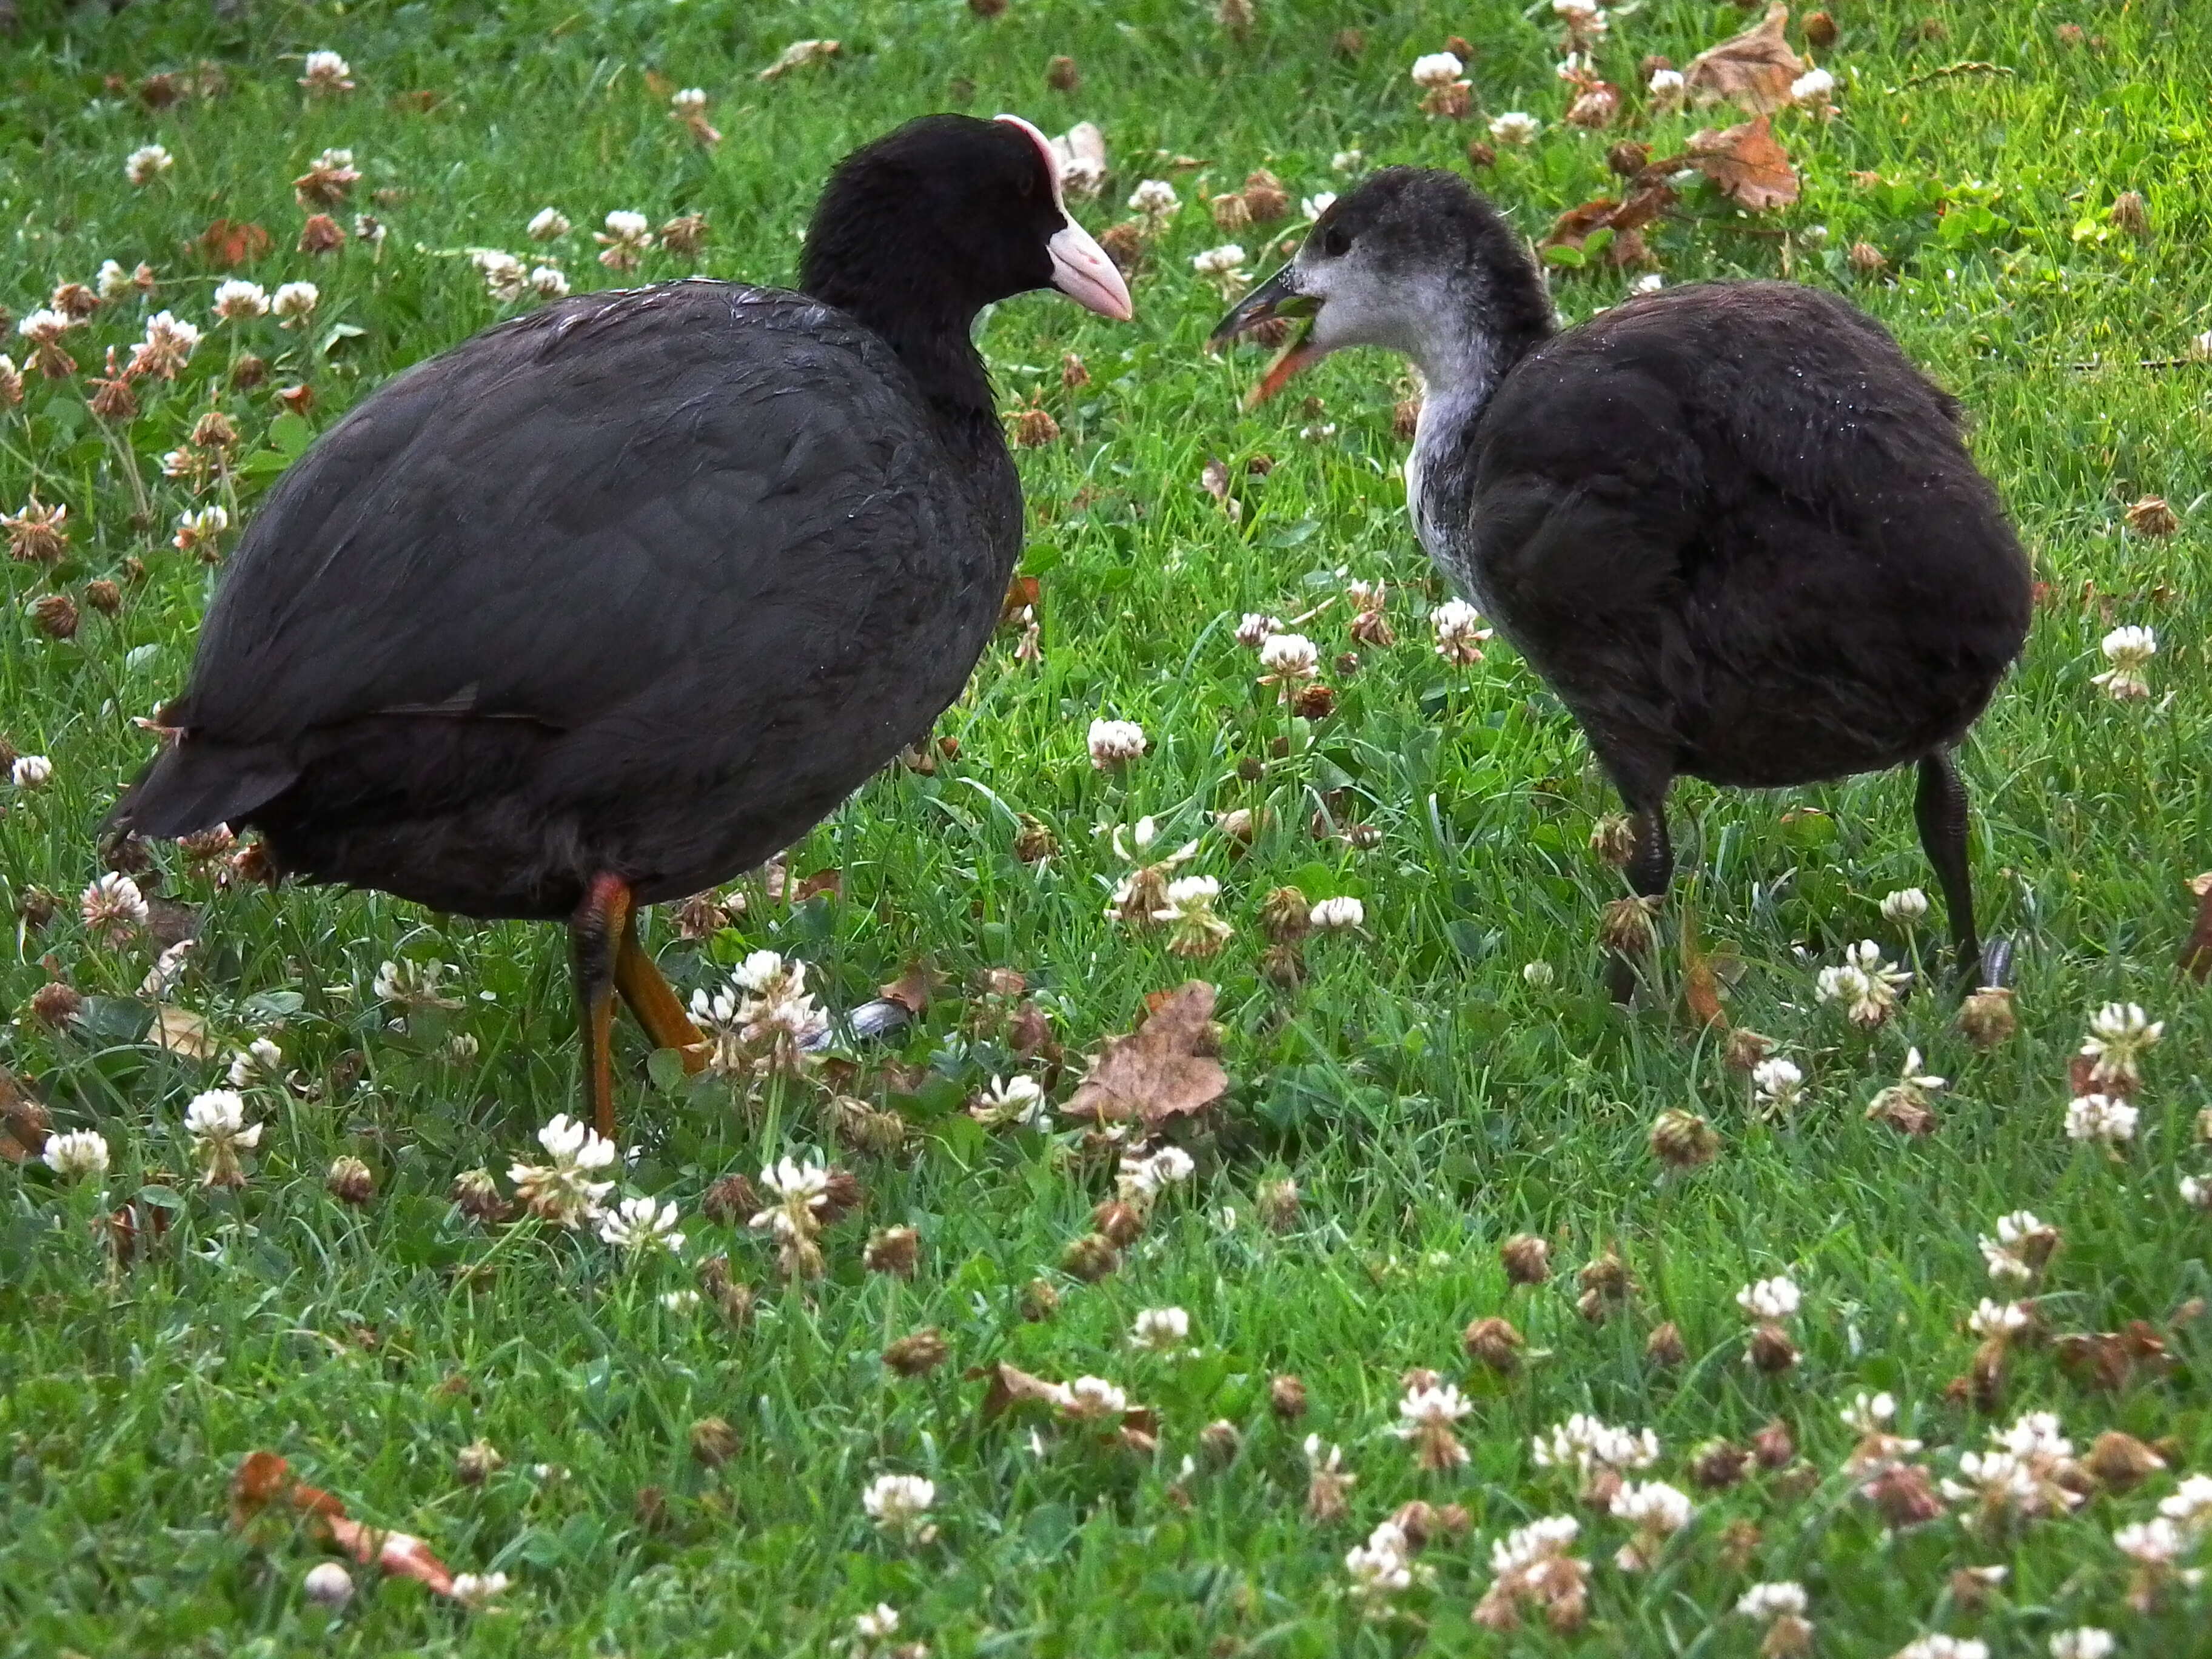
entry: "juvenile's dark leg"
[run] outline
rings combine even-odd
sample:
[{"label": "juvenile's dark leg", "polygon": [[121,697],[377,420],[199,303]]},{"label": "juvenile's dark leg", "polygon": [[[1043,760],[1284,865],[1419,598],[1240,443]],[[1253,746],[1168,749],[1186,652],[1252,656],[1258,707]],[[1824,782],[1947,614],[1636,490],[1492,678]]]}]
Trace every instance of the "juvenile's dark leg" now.
[{"label": "juvenile's dark leg", "polygon": [[1981,953],[1973,911],[1968,856],[1968,813],[1966,793],[1948,753],[1938,750],[1918,763],[1918,783],[1915,802],[1916,822],[1923,848],[1935,870],[1945,901],[1961,982],[1970,986],[1977,981],[1981,968]]},{"label": "juvenile's dark leg", "polygon": [[681,1055],[687,1073],[702,1070],[707,1058],[702,1035],[690,1020],[682,1004],[637,938],[634,912],[623,927],[613,969],[616,987],[656,1048],[675,1048]]},{"label": "juvenile's dark leg", "polygon": [[[1665,811],[1665,789],[1663,786],[1644,803],[1629,800],[1634,847],[1624,872],[1638,898],[1662,898],[1670,885],[1674,860]],[[1608,951],[1607,988],[1614,1001],[1625,1004],[1631,1000],[1638,982],[1640,953],[1614,948]]]},{"label": "juvenile's dark leg", "polygon": [[633,898],[628,884],[611,873],[593,877],[569,923],[573,969],[578,1000],[585,1102],[598,1133],[611,1141],[617,1133],[612,1101],[611,1027],[617,966],[623,941],[629,927]]}]

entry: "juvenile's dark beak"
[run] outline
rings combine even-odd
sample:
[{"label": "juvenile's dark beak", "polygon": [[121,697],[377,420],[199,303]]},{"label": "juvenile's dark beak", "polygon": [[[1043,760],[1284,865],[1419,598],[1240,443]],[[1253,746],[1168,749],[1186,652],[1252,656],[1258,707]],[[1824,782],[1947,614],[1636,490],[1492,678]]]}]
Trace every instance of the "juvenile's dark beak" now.
[{"label": "juvenile's dark beak", "polygon": [[1278,318],[1300,319],[1293,337],[1246,398],[1245,408],[1252,408],[1273,396],[1297,371],[1319,355],[1306,343],[1320,302],[1299,291],[1295,267],[1286,264],[1249,293],[1221,320],[1208,339],[1208,350],[1217,350],[1259,324]]}]

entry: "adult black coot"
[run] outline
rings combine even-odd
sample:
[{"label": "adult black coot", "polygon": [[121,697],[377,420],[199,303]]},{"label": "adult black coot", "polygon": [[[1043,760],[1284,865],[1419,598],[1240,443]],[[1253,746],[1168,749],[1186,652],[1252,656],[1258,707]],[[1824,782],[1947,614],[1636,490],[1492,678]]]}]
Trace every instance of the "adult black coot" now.
[{"label": "adult black coot", "polygon": [[474,917],[568,920],[592,1121],[611,1136],[611,998],[617,988],[656,1044],[689,1049],[700,1037],[635,937],[634,907],[691,894],[759,863],[798,838],[930,726],[961,690],[994,629],[1021,542],[1022,496],[970,326],[984,305],[1048,286],[1117,320],[1132,310],[1115,266],[1066,212],[1049,145],[1025,121],[923,117],[853,154],[836,169],[811,219],[798,293],[704,280],[575,297],[486,331],[394,380],[334,426],[277,483],[222,579],[185,691],[160,714],[168,743],[117,804],[111,823],[154,837],[252,825],[280,873],[368,887]]},{"label": "adult black coot", "polygon": [[[1221,342],[1273,315],[1310,318],[1257,391],[1265,397],[1303,365],[1340,347],[1377,344],[1413,359],[1428,383],[1407,481],[1419,537],[1444,574],[1488,614],[1572,712],[1632,815],[1632,886],[1645,898],[1663,894],[1672,872],[1664,801],[1677,775],[1750,788],[1793,786],[1911,763],[1917,766],[1917,825],[1943,891],[1961,973],[1974,975],[1981,963],[1969,884],[1966,799],[1950,757],[2022,646],[2031,615],[2030,570],[1993,490],[1963,446],[1958,404],[1917,371],[1881,325],[1842,299],[1814,289],[1765,281],[1700,283],[1632,299],[1577,327],[1556,332],[1544,279],[1521,241],[1489,204],[1453,174],[1397,167],[1377,173],[1323,213],[1292,260],[1233,308],[1215,332]],[[1633,984],[1626,963],[1614,962],[1615,994]]]}]

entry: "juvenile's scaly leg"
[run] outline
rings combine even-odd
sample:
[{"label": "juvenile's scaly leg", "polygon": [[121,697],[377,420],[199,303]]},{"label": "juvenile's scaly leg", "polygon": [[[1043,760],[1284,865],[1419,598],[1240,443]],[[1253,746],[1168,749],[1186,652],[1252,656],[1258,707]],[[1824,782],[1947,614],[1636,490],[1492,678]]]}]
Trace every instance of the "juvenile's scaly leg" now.
[{"label": "juvenile's scaly leg", "polygon": [[677,1049],[687,1073],[696,1073],[706,1065],[704,1038],[688,1018],[682,1003],[638,939],[634,913],[623,930],[613,968],[616,988],[656,1048]]},{"label": "juvenile's scaly leg", "polygon": [[1944,897],[1961,984],[1971,988],[1979,978],[1982,955],[1974,918],[1968,854],[1968,808],[1966,793],[1948,753],[1937,750],[1919,761],[1914,815],[1923,848],[1934,868]]},{"label": "juvenile's scaly leg", "polygon": [[611,1141],[617,1134],[612,1098],[611,1027],[617,968],[623,941],[629,929],[633,901],[629,885],[617,876],[603,873],[592,878],[569,923],[573,970],[578,1000],[585,1103],[597,1133]]},{"label": "juvenile's scaly leg", "polygon": [[[1631,824],[1636,841],[1625,872],[1633,893],[1640,899],[1662,898],[1669,886],[1674,863],[1666,817],[1663,790],[1646,805],[1632,803]],[[1638,953],[1617,949],[1608,951],[1607,988],[1614,1001],[1625,1004],[1632,1000],[1638,981],[1639,967]]]}]

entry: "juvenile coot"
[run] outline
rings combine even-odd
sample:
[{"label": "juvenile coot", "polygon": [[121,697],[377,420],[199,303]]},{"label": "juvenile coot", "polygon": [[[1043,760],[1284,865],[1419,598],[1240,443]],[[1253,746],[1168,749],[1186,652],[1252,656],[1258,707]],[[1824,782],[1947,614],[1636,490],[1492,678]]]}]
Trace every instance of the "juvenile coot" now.
[{"label": "juvenile coot", "polygon": [[1025,121],[921,118],[853,154],[836,169],[811,222],[798,293],[702,280],[576,297],[488,331],[394,380],[335,425],[279,482],[258,514],[210,605],[186,689],[160,716],[169,742],[118,803],[110,823],[154,837],[252,825],[279,872],[370,888],[475,917],[568,920],[593,1121],[611,1135],[611,999],[617,988],[656,1044],[688,1049],[700,1038],[635,937],[634,908],[721,882],[792,843],[930,726],[959,693],[994,629],[1021,543],[1022,496],[970,326],[984,305],[1050,286],[1109,318],[1130,317],[1128,292],[1112,263],[1066,212],[1048,142]]},{"label": "juvenile coot", "polygon": [[[1979,714],[2026,638],[2032,600],[2029,568],[1996,496],[1963,446],[1958,404],[1917,371],[1881,325],[1839,297],[1810,288],[1765,281],[1700,283],[1632,299],[1573,329],[1556,332],[1544,279],[1522,244],[1487,201],[1449,173],[1393,167],[1374,175],[1323,213],[1293,259],[1233,309],[1215,332],[1219,342],[1278,314],[1310,319],[1257,391],[1265,397],[1303,365],[1340,347],[1377,344],[1414,360],[1428,384],[1407,479],[1419,539],[1447,576],[1481,606],[1571,709],[1632,813],[1635,843],[1627,873],[1638,896],[1662,895],[1672,872],[1664,801],[1677,775],[1750,788],[1794,786],[1911,763],[1917,766],[1917,825],[1943,891],[1961,973],[1976,974],[1980,959],[1969,883],[1966,799],[1948,752]],[[1616,994],[1633,981],[1616,961]]]}]

